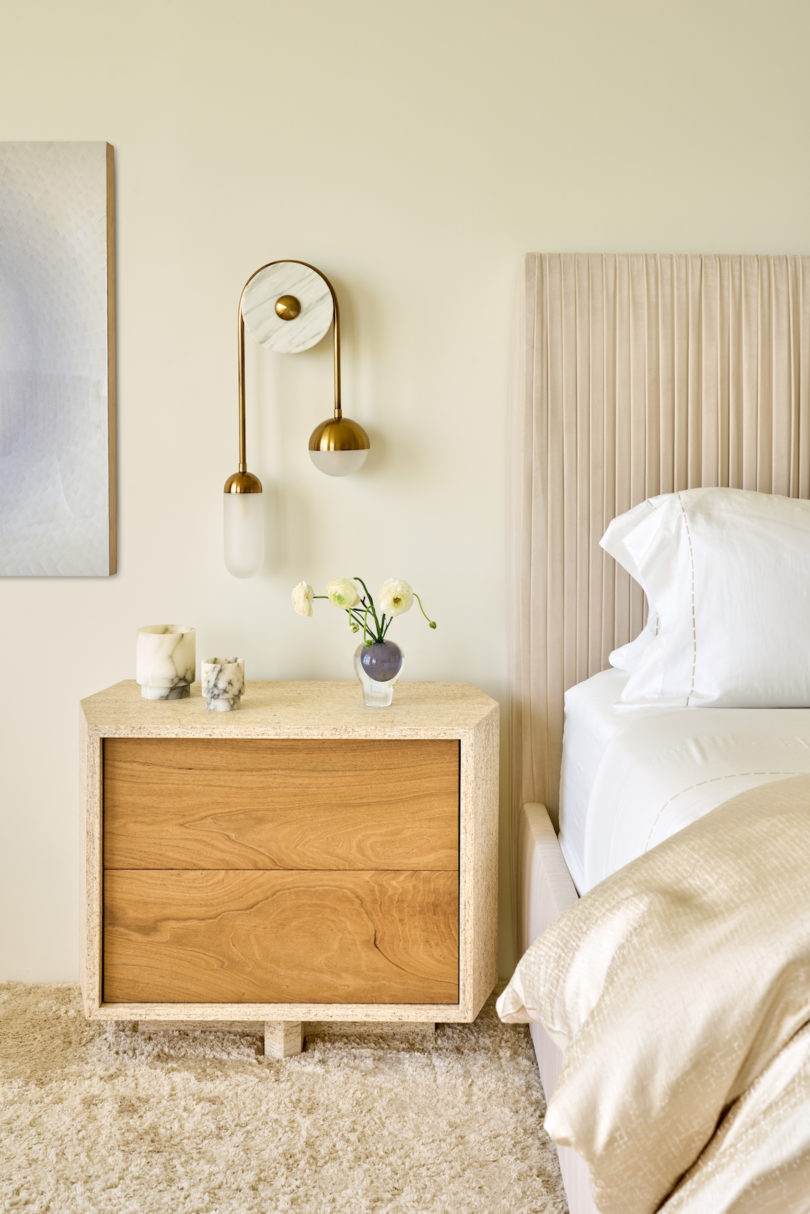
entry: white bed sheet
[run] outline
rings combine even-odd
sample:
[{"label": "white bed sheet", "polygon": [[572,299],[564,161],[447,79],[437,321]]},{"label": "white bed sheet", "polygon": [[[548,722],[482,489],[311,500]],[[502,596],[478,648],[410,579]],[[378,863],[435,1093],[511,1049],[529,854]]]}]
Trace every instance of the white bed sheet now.
[{"label": "white bed sheet", "polygon": [[589,888],[635,858],[732,797],[751,788],[810,770],[810,709],[695,709],[679,710],[630,721],[618,731],[607,746],[592,789],[585,835],[585,889]]},{"label": "white bed sheet", "polygon": [[[615,734],[628,723],[627,708],[615,708],[628,677],[627,672],[610,668],[570,688],[565,694],[565,709],[559,811],[559,842],[565,860],[578,891],[584,893],[585,873],[585,841],[587,817],[594,784],[608,745]],[[644,707],[633,710],[637,717],[663,711]]]},{"label": "white bed sheet", "polygon": [[810,771],[810,709],[639,709],[613,708],[626,676],[620,671],[605,671],[570,690],[566,696],[564,775],[560,808],[560,846],[578,890],[582,894],[622,866],[736,794],[763,783]]}]

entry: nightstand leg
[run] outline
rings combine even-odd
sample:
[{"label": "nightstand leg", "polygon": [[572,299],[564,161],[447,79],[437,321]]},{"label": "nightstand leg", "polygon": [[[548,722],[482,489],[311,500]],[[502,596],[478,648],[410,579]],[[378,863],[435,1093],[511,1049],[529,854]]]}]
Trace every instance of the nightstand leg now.
[{"label": "nightstand leg", "polygon": [[264,1051],[266,1057],[281,1059],[300,1053],[303,1047],[302,1022],[284,1022],[264,1022]]}]

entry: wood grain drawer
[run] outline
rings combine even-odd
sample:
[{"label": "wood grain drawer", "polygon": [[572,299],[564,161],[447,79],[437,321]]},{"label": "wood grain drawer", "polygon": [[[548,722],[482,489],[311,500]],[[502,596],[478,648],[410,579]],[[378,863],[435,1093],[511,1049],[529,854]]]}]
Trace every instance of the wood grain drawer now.
[{"label": "wood grain drawer", "polygon": [[458,867],[459,749],[458,740],[426,740],[107,738],[103,747],[104,868],[181,869],[454,869]]},{"label": "wood grain drawer", "polygon": [[458,872],[391,871],[347,872],[219,871],[111,871],[104,874],[103,999],[110,1002],[211,1002],[400,1003],[455,1004],[458,1000]]}]

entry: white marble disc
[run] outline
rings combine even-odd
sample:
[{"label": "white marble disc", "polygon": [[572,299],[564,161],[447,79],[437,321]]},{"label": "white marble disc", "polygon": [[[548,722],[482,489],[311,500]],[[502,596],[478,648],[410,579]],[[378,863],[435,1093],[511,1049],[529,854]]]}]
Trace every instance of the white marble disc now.
[{"label": "white marble disc", "polygon": [[[245,324],[257,341],[278,353],[296,353],[310,348],[322,339],[329,329],[333,315],[333,303],[328,284],[318,272],[295,261],[281,261],[270,265],[259,271],[248,283],[243,293],[242,310]],[[293,295],[301,304],[300,314],[292,320],[284,320],[278,316],[275,309],[276,302],[282,295]]]}]

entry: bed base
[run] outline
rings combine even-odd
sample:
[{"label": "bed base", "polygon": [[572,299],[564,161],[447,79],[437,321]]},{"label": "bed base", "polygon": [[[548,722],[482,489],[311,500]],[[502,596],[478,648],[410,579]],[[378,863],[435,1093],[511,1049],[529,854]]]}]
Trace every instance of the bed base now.
[{"label": "bed base", "polygon": [[[538,803],[527,803],[522,807],[519,853],[522,858],[520,908],[520,944],[521,952],[568,908],[576,903],[578,895],[563,857],[556,834],[545,805]],[[600,1214],[593,1198],[586,1164],[572,1148],[557,1146],[560,1167],[571,1214]],[[533,1023],[530,1028],[544,1091],[548,1099],[556,1086],[561,1071],[562,1054],[540,1024]]]}]

